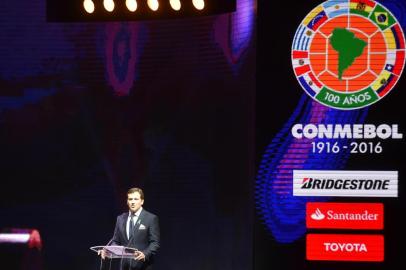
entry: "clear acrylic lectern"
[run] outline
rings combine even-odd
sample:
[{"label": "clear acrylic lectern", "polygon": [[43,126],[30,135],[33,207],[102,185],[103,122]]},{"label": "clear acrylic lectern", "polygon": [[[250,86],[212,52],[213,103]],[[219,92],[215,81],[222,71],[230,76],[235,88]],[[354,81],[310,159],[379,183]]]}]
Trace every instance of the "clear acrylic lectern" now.
[{"label": "clear acrylic lectern", "polygon": [[[138,250],[134,248],[122,246],[117,246],[111,245],[113,246],[94,246],[90,248],[93,251],[99,254],[99,256],[103,249],[104,250],[106,258],[113,259],[119,258],[120,260],[120,267],[122,264],[122,260],[125,258],[134,258],[134,255]],[[100,265],[100,270],[102,267],[103,260],[101,258]],[[111,269],[111,261],[110,259],[109,270]]]}]

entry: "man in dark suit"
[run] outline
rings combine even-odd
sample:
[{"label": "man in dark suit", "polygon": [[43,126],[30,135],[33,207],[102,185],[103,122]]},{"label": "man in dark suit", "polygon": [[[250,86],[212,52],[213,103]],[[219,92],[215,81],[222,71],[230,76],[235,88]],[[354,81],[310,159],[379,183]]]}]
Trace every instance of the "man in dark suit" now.
[{"label": "man in dark suit", "polygon": [[[130,210],[117,217],[117,219],[113,237],[111,241],[110,245],[117,245],[134,248],[138,250],[134,253],[134,258],[128,259],[123,259],[121,270],[150,270],[156,253],[160,245],[160,234],[158,217],[155,215],[145,210],[142,206],[144,202],[144,194],[142,190],[138,188],[130,188],[127,193],[127,204]],[[102,252],[102,257],[105,257],[106,253]]]}]

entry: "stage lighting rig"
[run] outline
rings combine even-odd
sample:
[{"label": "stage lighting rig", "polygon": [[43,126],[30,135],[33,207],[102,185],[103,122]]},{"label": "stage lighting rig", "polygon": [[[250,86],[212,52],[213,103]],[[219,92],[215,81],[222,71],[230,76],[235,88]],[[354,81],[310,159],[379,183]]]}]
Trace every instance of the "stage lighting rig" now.
[{"label": "stage lighting rig", "polygon": [[126,21],[149,20],[154,20],[176,18],[189,17],[206,16],[234,12],[236,9],[236,0],[47,0],[47,22],[91,22],[114,21]]}]

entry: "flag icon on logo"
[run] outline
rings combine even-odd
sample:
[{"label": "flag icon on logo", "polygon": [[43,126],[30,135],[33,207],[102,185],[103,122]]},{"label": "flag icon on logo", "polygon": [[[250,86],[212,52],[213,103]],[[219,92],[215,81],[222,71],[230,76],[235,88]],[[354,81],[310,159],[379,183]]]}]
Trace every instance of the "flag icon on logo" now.
[{"label": "flag icon on logo", "polygon": [[374,13],[375,19],[376,20],[378,24],[386,26],[388,25],[388,13],[386,12],[376,12]]},{"label": "flag icon on logo", "polygon": [[319,6],[310,12],[307,17],[306,17],[302,23],[306,26],[313,31],[316,31],[322,24],[328,20],[327,14],[326,13],[323,8],[323,6]]},{"label": "flag icon on logo", "polygon": [[352,14],[357,14],[366,17],[368,17],[375,6],[376,5],[375,2],[368,0],[351,0],[350,3],[350,9]]},{"label": "flag icon on logo", "polygon": [[395,18],[385,9],[380,5],[378,3],[375,8],[370,17],[370,19],[374,22],[379,26],[381,30],[385,30],[395,24],[396,22]]}]

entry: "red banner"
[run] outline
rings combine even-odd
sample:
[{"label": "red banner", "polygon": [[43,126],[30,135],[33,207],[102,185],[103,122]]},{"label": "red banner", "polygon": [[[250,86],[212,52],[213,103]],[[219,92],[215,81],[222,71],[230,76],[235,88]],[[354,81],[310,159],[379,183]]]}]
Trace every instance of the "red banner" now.
[{"label": "red banner", "polygon": [[384,207],[382,203],[307,203],[306,212],[306,222],[307,228],[343,229],[352,229],[375,230],[382,230],[384,227]]},{"label": "red banner", "polygon": [[308,234],[306,244],[306,254],[307,260],[324,261],[352,261],[375,262],[380,262],[384,261],[384,237],[381,235],[356,235],[334,234]]}]

